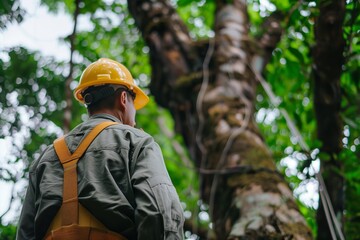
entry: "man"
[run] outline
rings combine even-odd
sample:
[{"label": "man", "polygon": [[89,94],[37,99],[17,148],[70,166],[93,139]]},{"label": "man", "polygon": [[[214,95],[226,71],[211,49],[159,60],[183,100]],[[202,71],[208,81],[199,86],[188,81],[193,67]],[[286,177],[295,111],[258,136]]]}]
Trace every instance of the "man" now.
[{"label": "man", "polygon": [[69,156],[74,153],[81,142],[98,124],[106,122],[114,122],[119,124],[110,125],[100,132],[77,162],[75,173],[77,185],[76,205],[80,210],[75,212],[77,224],[84,217],[82,211],[88,213],[89,222],[95,222],[98,226],[120,235],[118,239],[182,239],[184,218],[178,196],[168,175],[159,146],[154,142],[153,138],[144,132],[134,128],[136,111],[146,105],[149,100],[146,94],[136,85],[129,71],[121,64],[110,59],[102,58],[88,66],[84,71],[81,77],[80,82],[74,93],[77,100],[86,104],[90,118],[78,126],[63,138],[65,143],[64,148],[50,145],[32,165],[30,169],[29,183],[17,231],[17,239],[55,239],[50,236],[60,227],[64,227],[64,220],[59,226],[56,219],[66,218],[73,214],[73,211],[58,211],[64,207],[63,198],[63,192],[72,190],[64,186],[64,175],[66,168],[61,156],[61,151],[68,151]]}]

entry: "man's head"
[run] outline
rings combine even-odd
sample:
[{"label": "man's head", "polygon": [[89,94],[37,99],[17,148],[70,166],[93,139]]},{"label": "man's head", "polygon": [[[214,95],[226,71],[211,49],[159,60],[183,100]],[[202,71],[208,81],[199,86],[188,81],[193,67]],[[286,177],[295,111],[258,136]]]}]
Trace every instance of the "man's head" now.
[{"label": "man's head", "polygon": [[80,79],[79,85],[74,92],[75,98],[80,102],[86,104],[90,115],[102,112],[109,112],[116,116],[126,124],[134,126],[135,122],[135,116],[136,110],[140,109],[148,103],[149,99],[147,95],[136,85],[130,73],[126,67],[119,63],[110,59],[102,58],[97,61],[89,65],[84,71]]}]

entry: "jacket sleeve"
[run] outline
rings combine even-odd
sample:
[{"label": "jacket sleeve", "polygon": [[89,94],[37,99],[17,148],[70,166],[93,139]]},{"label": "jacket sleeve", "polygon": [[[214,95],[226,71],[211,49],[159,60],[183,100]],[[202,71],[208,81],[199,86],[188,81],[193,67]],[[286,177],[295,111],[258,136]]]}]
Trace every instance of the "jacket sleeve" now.
[{"label": "jacket sleeve", "polygon": [[183,225],[184,221],[183,212],[178,196],[167,172],[162,155],[161,151],[158,145],[150,138],[145,141],[141,148],[135,150],[133,162],[133,167],[132,182],[136,205],[135,214],[135,220],[137,227],[138,239],[183,239]]},{"label": "jacket sleeve", "polygon": [[30,240],[35,239],[35,216],[36,212],[35,207],[35,191],[34,186],[31,180],[31,173],[30,175],[30,179],[22,209],[19,222],[18,225],[16,237],[17,240]]}]

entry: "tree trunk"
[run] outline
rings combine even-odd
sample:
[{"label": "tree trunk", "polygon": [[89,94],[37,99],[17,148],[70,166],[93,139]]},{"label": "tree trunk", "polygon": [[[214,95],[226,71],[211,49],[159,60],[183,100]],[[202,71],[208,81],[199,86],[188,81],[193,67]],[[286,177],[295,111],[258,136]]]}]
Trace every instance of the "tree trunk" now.
[{"label": "tree trunk", "polygon": [[[147,1],[133,0],[128,2],[129,9],[146,42],[150,49],[150,62],[152,66],[152,79],[150,88],[158,104],[169,109],[174,117],[177,131],[182,134],[200,175],[202,201],[208,203],[216,239],[279,239],[312,239],[311,233],[299,211],[290,189],[282,176],[277,172],[273,159],[258,130],[254,118],[254,106],[256,87],[256,81],[250,67],[252,59],[251,44],[248,34],[248,26],[247,7],[243,1],[235,1],[231,4],[218,2],[215,25],[215,39],[208,42],[193,42],[185,26],[171,5],[166,1]],[[207,238],[214,238],[210,234]]]},{"label": "tree trunk", "polygon": [[[326,153],[329,159],[321,159],[321,172],[333,206],[336,215],[341,224],[344,224],[343,212],[344,210],[344,188],[343,163],[338,159],[339,154],[342,149],[343,125],[340,115],[341,101],[340,79],[342,72],[342,66],[344,63],[344,52],[345,42],[343,36],[343,25],[345,13],[345,0],[337,1],[320,1],[320,13],[316,20],[315,27],[315,31],[316,45],[313,50],[314,66],[314,77],[315,81],[314,90],[315,114],[316,112],[318,137],[322,143],[321,152]],[[325,240],[332,239],[324,210],[322,202],[320,201],[317,217],[318,233],[318,239]]]}]

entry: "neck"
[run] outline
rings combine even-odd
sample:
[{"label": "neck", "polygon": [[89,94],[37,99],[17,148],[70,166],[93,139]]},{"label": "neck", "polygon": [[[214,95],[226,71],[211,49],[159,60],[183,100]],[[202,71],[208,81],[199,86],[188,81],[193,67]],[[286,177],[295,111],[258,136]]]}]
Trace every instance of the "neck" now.
[{"label": "neck", "polygon": [[113,116],[117,118],[123,123],[122,113],[120,111],[113,109],[115,110],[105,109],[101,109],[103,110],[99,110],[89,113],[89,117],[90,116],[97,114],[108,114]]}]

